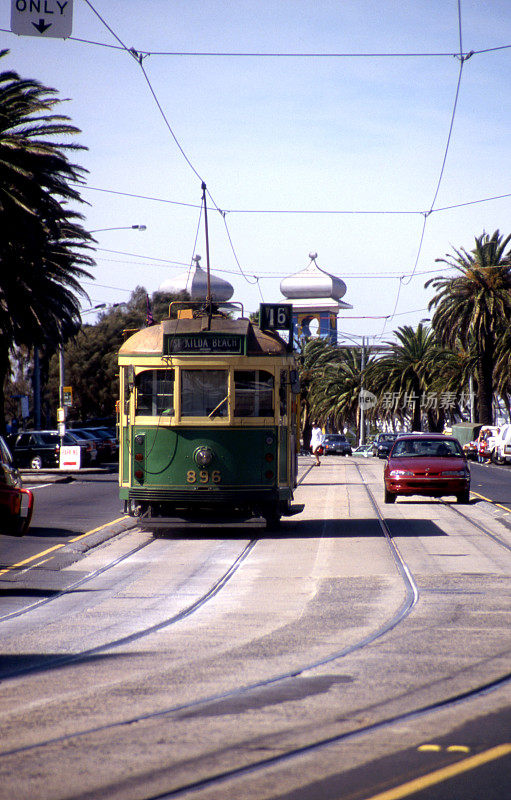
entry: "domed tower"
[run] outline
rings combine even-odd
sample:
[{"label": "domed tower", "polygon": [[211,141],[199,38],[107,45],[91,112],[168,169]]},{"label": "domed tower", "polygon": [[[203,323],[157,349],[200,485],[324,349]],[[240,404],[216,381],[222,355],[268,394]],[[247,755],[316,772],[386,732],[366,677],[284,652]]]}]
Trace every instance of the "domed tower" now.
[{"label": "domed tower", "polygon": [[[192,300],[206,300],[207,294],[207,274],[200,266],[200,261],[201,257],[198,255],[193,258],[194,266],[173,278],[163,282],[159,287],[159,291],[177,294],[186,290]],[[233,287],[229,282],[218,277],[210,272],[210,277],[211,299],[213,303],[219,303],[228,301],[232,296],[234,291]]]},{"label": "domed tower", "polygon": [[351,309],[352,306],[340,299],[345,295],[347,287],[343,281],[318,267],[316,261],[318,253],[309,253],[310,263],[306,268],[282,280],[280,286],[282,294],[293,303],[293,325],[295,337],[309,336],[319,336],[327,338],[333,343],[337,343],[337,316],[340,309]]}]

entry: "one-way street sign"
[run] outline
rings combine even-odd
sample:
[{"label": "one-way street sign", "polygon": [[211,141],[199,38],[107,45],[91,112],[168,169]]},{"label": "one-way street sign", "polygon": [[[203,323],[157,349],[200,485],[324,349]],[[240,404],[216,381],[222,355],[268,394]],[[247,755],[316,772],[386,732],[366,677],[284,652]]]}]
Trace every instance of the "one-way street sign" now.
[{"label": "one-way street sign", "polygon": [[72,0],[11,0],[11,29],[13,33],[20,35],[66,38],[70,36],[72,31]]}]

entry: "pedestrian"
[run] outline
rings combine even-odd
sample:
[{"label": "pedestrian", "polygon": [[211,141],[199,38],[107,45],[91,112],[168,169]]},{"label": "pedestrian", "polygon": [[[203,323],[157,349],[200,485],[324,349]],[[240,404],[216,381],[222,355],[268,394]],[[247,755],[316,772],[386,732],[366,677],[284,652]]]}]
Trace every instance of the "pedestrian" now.
[{"label": "pedestrian", "polygon": [[311,435],[310,444],[310,448],[312,453],[316,460],[315,466],[320,466],[320,461],[319,457],[323,452],[323,434],[321,430],[316,421],[314,420]]},{"label": "pedestrian", "polygon": [[478,463],[484,463],[485,459],[484,451],[486,442],[485,435],[481,429],[477,441],[477,445]]}]

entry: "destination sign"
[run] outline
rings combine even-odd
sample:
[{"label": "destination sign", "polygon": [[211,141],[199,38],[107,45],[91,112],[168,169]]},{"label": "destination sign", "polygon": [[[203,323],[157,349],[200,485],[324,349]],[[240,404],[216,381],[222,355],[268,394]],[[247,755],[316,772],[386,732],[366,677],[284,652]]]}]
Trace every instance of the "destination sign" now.
[{"label": "destination sign", "polygon": [[164,336],[163,348],[164,354],[243,354],[245,337],[237,334],[218,334],[210,332],[196,334],[178,334],[176,335],[168,334]]}]

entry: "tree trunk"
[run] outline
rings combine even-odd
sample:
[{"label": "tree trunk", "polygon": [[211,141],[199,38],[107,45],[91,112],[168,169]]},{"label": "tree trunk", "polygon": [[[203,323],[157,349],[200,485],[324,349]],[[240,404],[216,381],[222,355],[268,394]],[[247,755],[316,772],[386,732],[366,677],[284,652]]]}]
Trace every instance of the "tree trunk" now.
[{"label": "tree trunk", "polygon": [[477,365],[478,403],[479,416],[478,421],[489,425],[493,425],[493,342],[489,342],[485,347],[480,349]]},{"label": "tree trunk", "polygon": [[5,384],[11,368],[9,356],[9,345],[4,338],[0,337],[0,435],[4,435],[6,432],[5,405]]}]

